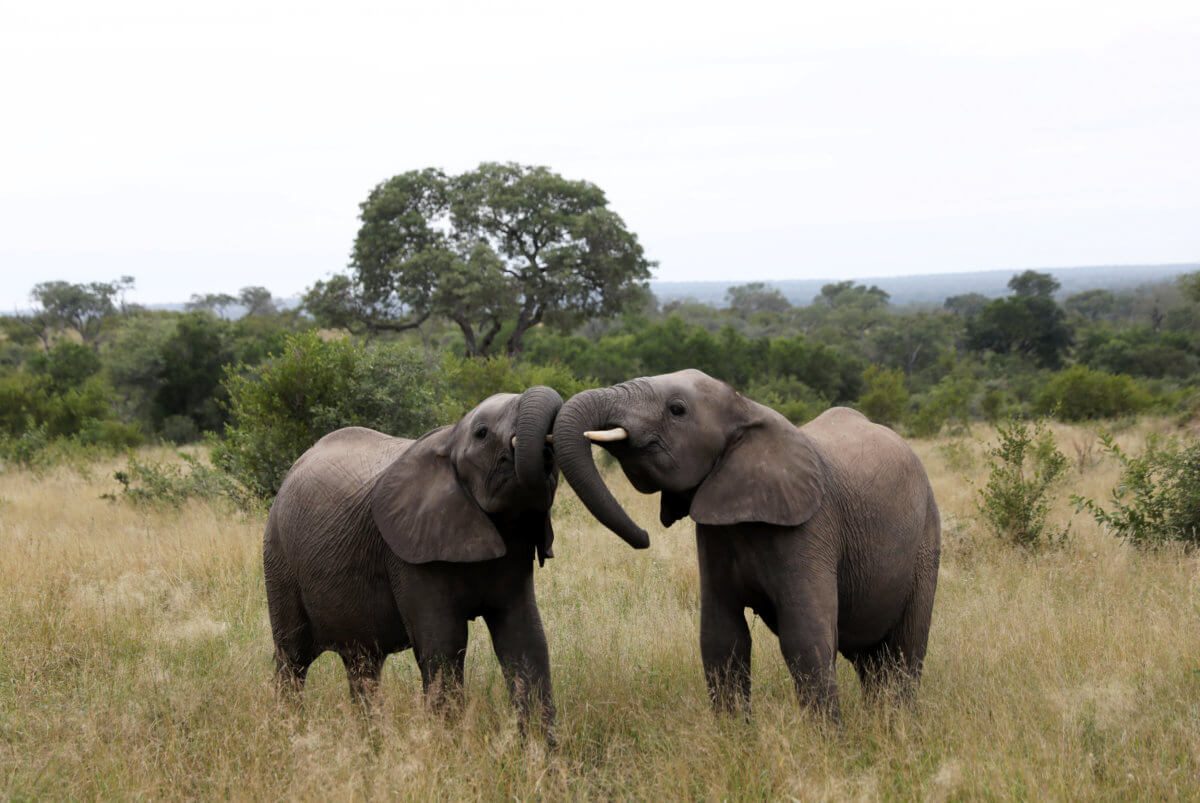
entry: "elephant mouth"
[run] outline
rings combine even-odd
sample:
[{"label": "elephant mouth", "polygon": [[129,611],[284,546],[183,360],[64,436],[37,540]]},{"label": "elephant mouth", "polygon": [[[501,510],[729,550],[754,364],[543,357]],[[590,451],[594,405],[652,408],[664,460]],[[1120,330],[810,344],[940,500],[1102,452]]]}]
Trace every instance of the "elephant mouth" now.
[{"label": "elephant mouth", "polygon": [[555,480],[557,468],[552,464],[552,454],[546,459],[547,465],[544,482],[533,488],[522,482],[516,471],[513,461],[506,458],[501,458],[487,483],[488,494],[495,500],[508,500],[498,504],[500,508],[524,511],[531,510],[544,511],[550,509],[557,484]]},{"label": "elephant mouth", "polygon": [[619,440],[605,441],[595,441],[600,446],[618,459],[629,457],[636,455],[643,456],[659,452],[666,452],[666,446],[657,434],[646,435],[641,437],[629,432],[626,437]]},{"label": "elephant mouth", "polygon": [[643,440],[633,442],[629,440],[598,444],[617,460],[623,472],[635,489],[641,493],[655,493],[662,488],[648,462],[661,460],[669,455],[662,441],[656,436],[651,436]]}]

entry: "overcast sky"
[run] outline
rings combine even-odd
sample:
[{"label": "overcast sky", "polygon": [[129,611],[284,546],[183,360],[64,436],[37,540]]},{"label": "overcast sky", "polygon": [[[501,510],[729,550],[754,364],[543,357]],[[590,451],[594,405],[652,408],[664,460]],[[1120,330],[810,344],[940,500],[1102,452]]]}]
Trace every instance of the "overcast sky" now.
[{"label": "overcast sky", "polygon": [[360,203],[373,185],[399,172],[434,165],[455,173],[487,160],[539,164],[601,186],[667,280],[857,277],[983,269],[1195,261],[1200,257],[1200,8],[1196,0],[928,2],[626,3],[519,2],[322,3],[0,1],[0,310],[23,306],[35,281],[90,281],[135,275],[142,302],[183,301],[193,292],[231,292],[254,283],[287,297],[346,265]]}]

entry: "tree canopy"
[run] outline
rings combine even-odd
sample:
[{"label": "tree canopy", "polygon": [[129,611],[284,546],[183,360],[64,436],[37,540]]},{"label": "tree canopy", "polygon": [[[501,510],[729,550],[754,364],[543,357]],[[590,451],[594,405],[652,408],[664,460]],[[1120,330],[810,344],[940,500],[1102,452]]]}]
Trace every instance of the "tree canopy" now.
[{"label": "tree canopy", "polygon": [[29,327],[39,335],[48,351],[50,345],[49,336],[54,330],[68,327],[76,330],[83,342],[95,346],[101,333],[103,319],[116,313],[118,308],[113,299],[118,300],[123,311],[125,306],[122,294],[134,286],[134,279],[127,275],[111,282],[94,282],[83,284],[74,284],[64,281],[49,281],[36,284],[31,291],[31,298],[39,305],[30,315],[22,318]]},{"label": "tree canopy", "polygon": [[1065,314],[1052,298],[1040,295],[1018,295],[990,302],[977,316],[967,321],[967,347],[975,351],[991,351],[998,354],[1018,354],[1032,357],[1040,366],[1054,368],[1061,365],[1063,356],[1073,342],[1073,334],[1066,322]]},{"label": "tree canopy", "polygon": [[463,335],[467,355],[489,355],[502,348],[511,357],[520,353],[527,330],[543,322],[564,330],[592,317],[610,317],[643,299],[650,266],[636,237],[610,208],[602,190],[587,181],[565,179],[547,168],[485,162],[475,169],[454,177],[434,168],[400,174],[376,186],[361,206],[361,224],[354,246],[349,273],[315,284],[305,296],[305,306],[322,324],[370,331],[411,329],[433,316],[453,320]]},{"label": "tree canopy", "polygon": [[1061,283],[1051,275],[1032,270],[1027,270],[1014,276],[1008,283],[1008,287],[1019,297],[1050,297],[1061,288]]},{"label": "tree canopy", "polygon": [[743,285],[733,286],[726,291],[726,299],[729,303],[730,308],[738,315],[750,315],[758,313],[778,314],[787,310],[792,306],[781,291],[762,282],[754,282]]}]

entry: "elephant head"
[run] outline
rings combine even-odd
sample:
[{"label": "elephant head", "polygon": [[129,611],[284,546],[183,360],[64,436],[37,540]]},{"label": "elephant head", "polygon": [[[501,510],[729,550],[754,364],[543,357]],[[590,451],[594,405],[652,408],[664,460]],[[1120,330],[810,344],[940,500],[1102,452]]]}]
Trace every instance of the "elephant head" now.
[{"label": "elephant head", "polygon": [[371,512],[381,535],[396,554],[412,564],[435,561],[472,562],[498,558],[508,551],[500,530],[532,532],[540,561],[551,556],[552,531],[548,514],[556,491],[558,469],[546,440],[563,400],[553,389],[538,386],[519,394],[497,394],[483,401],[455,424],[434,430],[412,444],[380,475],[371,493]]},{"label": "elephant head", "polygon": [[593,463],[590,445],[597,442],[617,459],[633,486],[642,493],[662,492],[660,517],[664,527],[687,515],[700,524],[724,525],[750,521],[795,527],[809,519],[819,507],[825,492],[825,468],[811,440],[781,415],[742,396],[726,384],[694,369],[637,379],[610,387],[585,391],[572,398],[558,413],[553,434],[556,456],[565,477],[594,517],[636,547],[649,546],[648,534],[628,517],[604,484]]}]

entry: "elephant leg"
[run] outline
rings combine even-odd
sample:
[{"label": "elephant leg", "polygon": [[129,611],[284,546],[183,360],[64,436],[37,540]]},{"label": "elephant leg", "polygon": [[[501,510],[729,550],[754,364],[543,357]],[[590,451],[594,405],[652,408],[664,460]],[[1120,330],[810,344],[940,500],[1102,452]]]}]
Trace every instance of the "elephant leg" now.
[{"label": "elephant leg", "polygon": [[354,702],[365,709],[369,708],[372,700],[378,690],[381,673],[386,657],[382,652],[376,649],[359,648],[344,651],[340,654],[347,673],[351,697]]},{"label": "elephant leg", "polygon": [[[818,605],[800,604],[778,610],[778,632],[781,651],[792,677],[800,702],[834,721],[840,721],[840,713],[835,671],[836,649],[836,612],[831,616]],[[836,592],[832,598],[836,606]]]},{"label": "elephant leg", "polygon": [[414,651],[422,677],[423,687],[427,700],[434,711],[448,713],[460,707],[462,700],[465,657],[468,637],[467,620],[448,611],[420,611],[412,620],[409,629],[413,642]]},{"label": "elephant leg", "polygon": [[903,674],[902,661],[894,645],[886,639],[878,644],[857,650],[853,653],[847,655],[855,669],[866,698],[871,701],[878,701],[886,690],[894,686],[899,677]]},{"label": "elephant leg", "polygon": [[275,661],[274,680],[278,695],[286,699],[297,699],[303,688],[308,669],[317,654],[313,641],[311,624],[294,583],[277,581],[267,583],[268,610],[275,646],[274,657]]},{"label": "elephant leg", "polygon": [[701,604],[701,650],[706,682],[714,711],[719,714],[739,713],[746,717],[750,716],[751,690],[751,639],[744,612],[744,607],[738,602],[723,596],[707,586],[702,587]]},{"label": "elephant leg", "polygon": [[277,693],[281,698],[291,701],[298,700],[304,686],[308,669],[315,657],[304,653],[291,653],[285,652],[283,647],[276,646],[275,659],[274,681]]},{"label": "elephant leg", "polygon": [[547,744],[553,746],[557,744],[554,727],[556,711],[553,699],[548,649],[531,583],[527,593],[514,605],[487,613],[484,617],[490,631],[496,656],[503,671],[518,718],[518,725],[523,736],[531,715],[539,715]]},{"label": "elephant leg", "polygon": [[931,562],[923,560],[912,594],[898,623],[879,645],[866,653],[865,660],[854,662],[866,693],[876,696],[886,688],[892,689],[903,699],[910,702],[915,699],[916,689],[919,683],[926,653],[937,577],[937,556]]}]

